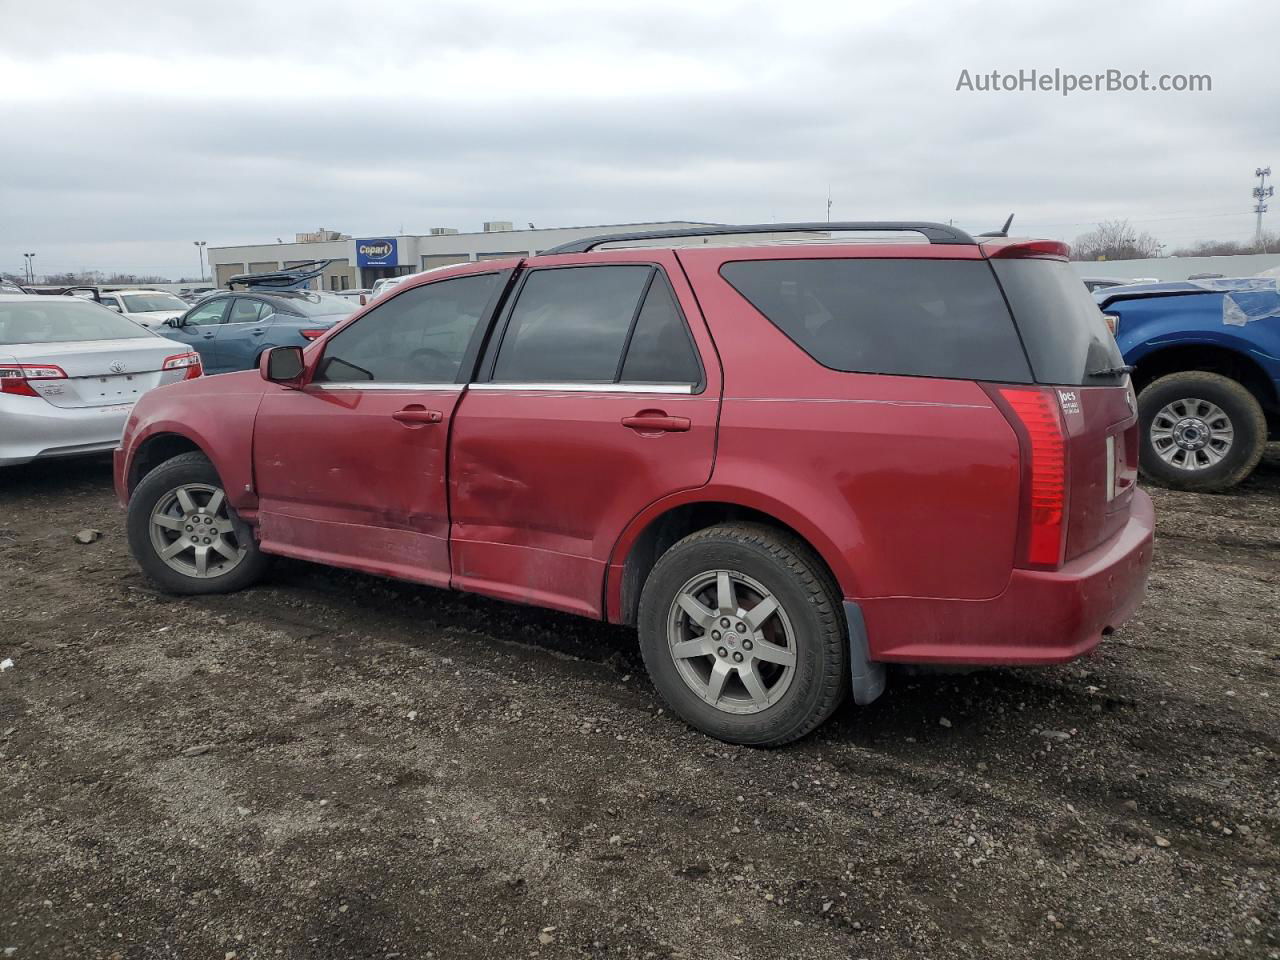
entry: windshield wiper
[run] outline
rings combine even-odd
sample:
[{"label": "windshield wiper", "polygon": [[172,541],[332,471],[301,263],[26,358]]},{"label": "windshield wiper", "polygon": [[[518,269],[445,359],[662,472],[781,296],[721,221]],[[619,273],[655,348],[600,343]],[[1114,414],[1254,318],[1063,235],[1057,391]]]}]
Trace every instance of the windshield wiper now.
[{"label": "windshield wiper", "polygon": [[1090,371],[1085,374],[1086,377],[1097,377],[1121,375],[1131,373],[1135,368],[1129,365],[1120,365],[1099,369],[1094,371]]}]

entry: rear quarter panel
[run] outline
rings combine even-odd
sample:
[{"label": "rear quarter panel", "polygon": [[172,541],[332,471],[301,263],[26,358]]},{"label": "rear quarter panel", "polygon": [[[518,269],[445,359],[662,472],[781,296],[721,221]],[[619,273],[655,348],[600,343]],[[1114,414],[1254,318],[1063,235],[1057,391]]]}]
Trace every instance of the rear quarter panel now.
[{"label": "rear quarter panel", "polygon": [[[984,599],[1000,595],[1009,581],[1014,557],[1020,486],[1019,449],[1014,431],[978,384],[968,381],[838,372],[822,366],[797,347],[718,274],[720,265],[740,257],[718,250],[680,251],[722,359],[725,381],[717,457],[710,490],[741,490],[764,510],[769,502],[785,505],[773,514],[792,525],[824,555],[847,598],[906,596]],[[801,257],[852,255],[827,247],[780,254]],[[964,257],[958,248],[942,249],[942,256]],[[853,255],[887,255],[866,247]]]}]

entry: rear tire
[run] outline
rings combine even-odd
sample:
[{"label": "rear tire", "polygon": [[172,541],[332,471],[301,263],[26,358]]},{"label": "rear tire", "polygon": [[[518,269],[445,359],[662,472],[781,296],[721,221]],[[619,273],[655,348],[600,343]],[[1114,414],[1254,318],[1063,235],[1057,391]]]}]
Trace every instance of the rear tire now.
[{"label": "rear tire", "polygon": [[804,736],[829,718],[849,689],[848,640],[839,592],[822,562],[801,540],[763,524],[741,523],[715,526],[687,536],[662,555],[645,582],[640,601],[639,630],[642,655],[657,690],[673,711],[698,730],[727,742],[756,746],[779,746]]},{"label": "rear tire", "polygon": [[145,574],[165,591],[180,594],[208,594],[234,592],[260,580],[270,559],[259,551],[251,529],[244,523],[226,501],[225,491],[215,469],[204,453],[192,452],[173,457],[146,475],[133,491],[128,504],[127,531],[131,552]]},{"label": "rear tire", "polygon": [[1146,477],[1168,487],[1189,491],[1220,492],[1236,486],[1254,470],[1263,455],[1267,437],[1266,417],[1257,399],[1239,382],[1218,374],[1202,371],[1183,371],[1159,378],[1144,388],[1138,398],[1140,434],[1140,469]]}]

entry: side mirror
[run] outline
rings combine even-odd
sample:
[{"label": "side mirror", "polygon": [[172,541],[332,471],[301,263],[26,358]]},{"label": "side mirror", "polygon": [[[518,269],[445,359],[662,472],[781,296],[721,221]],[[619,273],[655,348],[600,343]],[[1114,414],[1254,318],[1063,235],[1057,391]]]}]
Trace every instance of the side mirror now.
[{"label": "side mirror", "polygon": [[270,349],[264,354],[260,371],[263,378],[268,381],[288,385],[295,385],[305,370],[302,348],[297,346],[282,346]]},{"label": "side mirror", "polygon": [[359,304],[364,307],[368,302],[367,295],[363,293],[359,295]]},{"label": "side mirror", "polygon": [[165,325],[175,328],[181,327],[183,320],[182,316],[168,318],[164,321]]}]

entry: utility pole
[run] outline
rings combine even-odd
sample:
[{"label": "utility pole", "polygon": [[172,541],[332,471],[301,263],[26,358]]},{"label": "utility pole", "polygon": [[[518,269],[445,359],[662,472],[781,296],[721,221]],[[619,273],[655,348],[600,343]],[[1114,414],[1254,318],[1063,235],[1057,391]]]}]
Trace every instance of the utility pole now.
[{"label": "utility pole", "polygon": [[1255,244],[1260,252],[1264,252],[1263,243],[1262,218],[1267,209],[1266,200],[1274,195],[1274,186],[1268,188],[1265,184],[1266,178],[1271,175],[1271,168],[1269,167],[1256,169],[1255,175],[1259,180],[1259,186],[1253,189],[1252,194],[1256,201],[1254,211],[1257,215]]},{"label": "utility pole", "polygon": [[200,260],[200,281],[204,282],[205,278],[204,255],[204,248],[206,245],[206,241],[193,241],[193,244],[197,246]]},{"label": "utility pole", "polygon": [[828,188],[828,193],[826,205],[827,210],[826,213],[826,219],[829,224],[831,221],[831,212],[833,203],[831,193],[830,182]]},{"label": "utility pole", "polygon": [[23,253],[27,278],[28,282],[34,284],[35,280],[34,268],[33,261],[36,253]]}]

